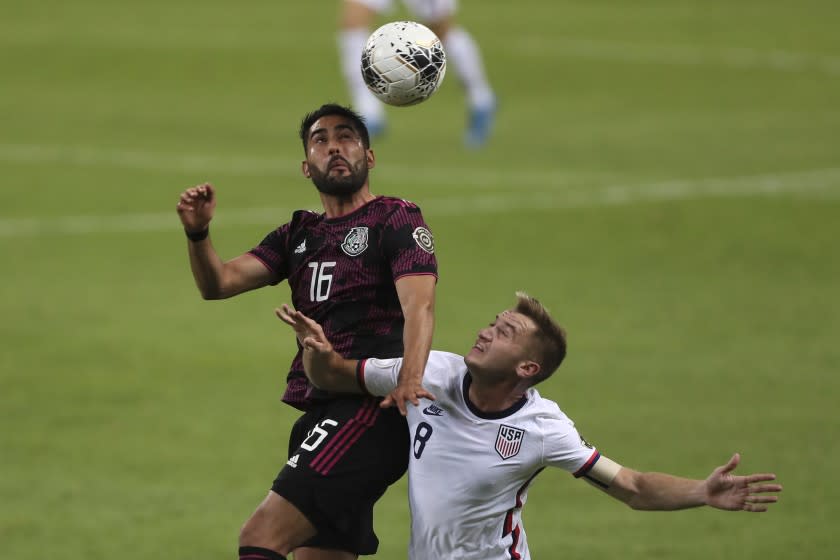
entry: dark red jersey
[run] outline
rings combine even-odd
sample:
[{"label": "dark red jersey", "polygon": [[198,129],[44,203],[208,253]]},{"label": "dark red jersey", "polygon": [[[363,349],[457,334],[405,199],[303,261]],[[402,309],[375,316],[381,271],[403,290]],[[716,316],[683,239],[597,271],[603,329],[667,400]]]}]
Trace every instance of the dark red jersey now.
[{"label": "dark red jersey", "polygon": [[[326,335],[338,353],[348,359],[403,356],[403,317],[394,282],[400,277],[408,275],[438,275],[433,239],[417,205],[400,199],[380,196],[352,213],[335,219],[310,211],[295,211],[290,221],[269,234],[250,253],[262,261],[274,274],[274,284],[288,279],[294,307],[322,325]],[[283,401],[304,411],[313,399],[329,398],[329,394],[312,387],[304,376],[300,347],[292,362]]]}]

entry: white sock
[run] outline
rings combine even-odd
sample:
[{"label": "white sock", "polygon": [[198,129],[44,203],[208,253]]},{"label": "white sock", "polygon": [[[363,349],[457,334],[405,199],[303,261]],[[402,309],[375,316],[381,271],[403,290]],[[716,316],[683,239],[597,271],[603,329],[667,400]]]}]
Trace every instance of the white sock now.
[{"label": "white sock", "polygon": [[478,45],[467,31],[460,27],[454,27],[448,32],[444,41],[444,46],[447,56],[447,60],[452,62],[451,68],[455,73],[465,89],[469,105],[474,108],[487,108],[494,103],[494,95],[486,77]]},{"label": "white sock", "polygon": [[349,89],[354,109],[369,123],[374,121],[383,122],[385,115],[383,106],[368,89],[364,82],[361,72],[361,55],[370,33],[365,29],[360,28],[340,31],[338,38],[338,44],[342,70]]}]

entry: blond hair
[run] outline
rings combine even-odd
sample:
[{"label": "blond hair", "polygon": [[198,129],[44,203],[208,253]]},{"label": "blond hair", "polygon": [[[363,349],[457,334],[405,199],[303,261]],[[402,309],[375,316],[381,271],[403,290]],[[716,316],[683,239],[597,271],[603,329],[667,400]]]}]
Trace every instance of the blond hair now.
[{"label": "blond hair", "polygon": [[534,348],[537,353],[536,362],[540,364],[541,368],[540,372],[532,378],[534,385],[548,378],[559,367],[566,355],[566,332],[550,314],[548,310],[536,299],[523,292],[516,292],[517,302],[514,311],[531,319],[536,324],[536,330],[534,334]]}]

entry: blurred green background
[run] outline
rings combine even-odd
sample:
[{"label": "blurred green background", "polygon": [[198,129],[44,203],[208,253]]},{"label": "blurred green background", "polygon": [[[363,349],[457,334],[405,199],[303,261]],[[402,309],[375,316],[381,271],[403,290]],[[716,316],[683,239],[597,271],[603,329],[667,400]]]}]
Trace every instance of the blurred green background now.
[{"label": "blurred green background", "polygon": [[[840,307],[840,8],[834,0],[662,0],[540,1],[462,0],[460,19],[479,41],[501,105],[494,137],[482,152],[462,149],[463,99],[453,71],[436,97],[417,107],[389,110],[389,134],[374,146],[378,159],[371,189],[418,202],[435,234],[440,267],[435,348],[464,353],[480,328],[522,288],[543,300],[570,332],[570,358],[540,392],[557,401],[601,452],[631,467],[702,477],[740,450],[743,472],[774,470],[786,488],[778,506],[763,516],[695,510],[670,514],[633,512],[562,472],[545,472],[535,481],[524,515],[534,558],[834,558],[840,544],[833,527],[840,515],[837,486]],[[0,37],[0,254],[5,265],[0,294],[0,557],[20,559],[235,558],[238,529],[264,495],[285,458],[286,435],[297,412],[279,402],[294,341],[271,311],[289,298],[286,284],[222,302],[203,302],[193,284],[175,206],[180,190],[206,180],[215,183],[220,201],[213,231],[215,246],[227,259],[247,250],[297,208],[318,208],[314,187],[298,173],[302,152],[296,134],[300,116],[328,100],[348,101],[334,46],[339,2],[47,1],[3,3]],[[404,479],[377,506],[380,558],[404,558],[409,534]]]}]

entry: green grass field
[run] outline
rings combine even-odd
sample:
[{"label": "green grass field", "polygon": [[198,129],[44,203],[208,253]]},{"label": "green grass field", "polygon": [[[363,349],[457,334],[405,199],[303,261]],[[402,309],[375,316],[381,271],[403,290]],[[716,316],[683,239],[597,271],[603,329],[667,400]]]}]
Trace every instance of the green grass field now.
[{"label": "green grass field", "polygon": [[[466,352],[478,330],[522,288],[546,302],[570,331],[570,358],[540,392],[556,400],[603,453],[634,468],[702,477],[740,450],[744,472],[774,470],[785,487],[781,502],[764,516],[697,510],[669,514],[633,512],[561,472],[545,472],[532,487],[525,517],[534,560],[599,558],[736,559],[835,558],[840,545],[834,526],[840,517],[838,418],[840,347],[840,38],[837,32],[838,4],[830,0],[538,1],[463,0],[461,19],[479,40],[501,104],[495,137],[484,151],[469,152],[460,145],[465,110],[454,71],[429,103],[390,111],[389,135],[374,146],[380,164],[371,177],[373,192],[407,197],[420,204],[436,236],[440,270],[435,348]],[[298,173],[302,152],[295,133],[301,115],[328,100],[347,101],[333,39],[339,2],[111,2],[6,2],[0,22],[0,254],[5,262],[0,303],[0,558],[21,559],[235,558],[237,530],[265,493],[285,457],[286,435],[297,413],[278,402],[294,341],[271,311],[289,297],[285,284],[222,302],[202,302],[192,282],[175,207],[181,189],[211,180],[220,194],[213,241],[224,258],[244,252],[298,208],[319,206],[313,186]],[[377,508],[380,559],[404,559],[409,534],[405,479],[388,492]]]}]

